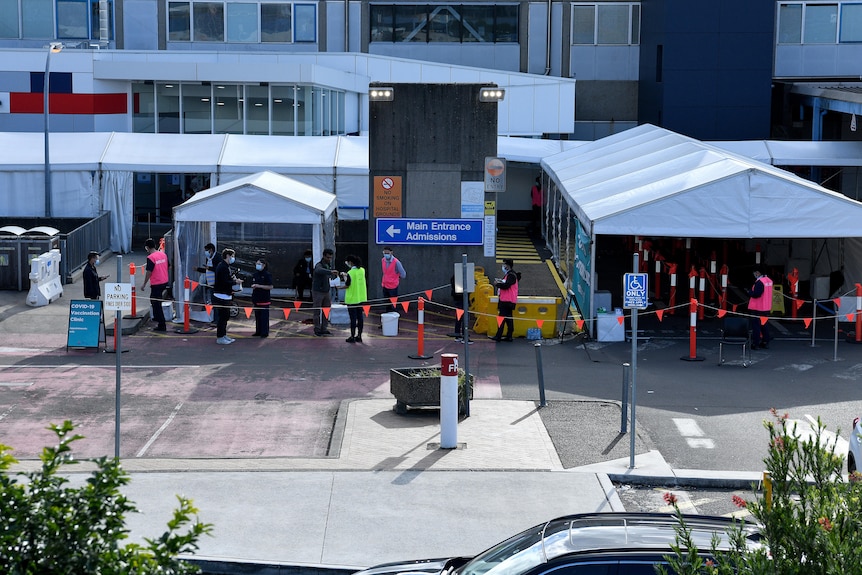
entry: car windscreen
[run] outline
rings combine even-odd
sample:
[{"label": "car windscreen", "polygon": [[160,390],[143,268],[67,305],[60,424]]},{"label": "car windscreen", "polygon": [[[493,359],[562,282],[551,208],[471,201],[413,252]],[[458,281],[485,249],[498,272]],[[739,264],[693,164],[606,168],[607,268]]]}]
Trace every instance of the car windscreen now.
[{"label": "car windscreen", "polygon": [[537,565],[547,562],[546,547],[565,542],[568,536],[567,522],[553,522],[545,526],[538,526],[513,537],[491,548],[479,555],[457,570],[458,575],[511,575],[524,572]]}]

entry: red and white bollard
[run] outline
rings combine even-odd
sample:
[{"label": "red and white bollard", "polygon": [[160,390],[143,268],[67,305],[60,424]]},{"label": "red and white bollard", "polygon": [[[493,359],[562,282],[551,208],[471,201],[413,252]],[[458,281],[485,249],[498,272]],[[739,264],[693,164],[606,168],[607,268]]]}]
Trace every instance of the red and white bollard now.
[{"label": "red and white bollard", "polygon": [[681,357],[682,360],[687,361],[703,361],[705,358],[697,356],[696,333],[698,310],[698,302],[694,299],[690,299],[690,344],[689,355]]},{"label": "red and white bollard", "polygon": [[794,320],[797,318],[798,308],[797,301],[799,285],[799,274],[797,268],[793,268],[791,272],[787,276],[789,284],[789,290],[791,298],[791,316]]},{"label": "red and white bollard", "polygon": [[720,308],[725,311],[727,307],[727,295],[728,279],[729,271],[728,267],[725,263],[721,269],[721,275],[720,273],[721,281],[721,303]]},{"label": "red and white bollard", "polygon": [[408,357],[412,359],[430,359],[431,356],[424,355],[424,298],[420,297],[418,299],[418,328],[417,351],[417,355],[409,355]]},{"label": "red and white bollard", "polygon": [[761,247],[759,243],[757,243],[755,247],[755,264],[758,265],[761,263]]},{"label": "red and white bollard", "polygon": [[699,289],[698,300],[699,304],[698,315],[698,319],[702,320],[704,319],[706,283],[706,276],[707,276],[705,268],[701,268],[699,278]]},{"label": "red and white bollard", "polygon": [[[184,280],[184,301],[183,305],[184,321],[182,329],[176,329],[175,332],[178,333],[189,334],[196,333],[200,330],[190,327],[190,289],[191,282],[187,275]],[[224,312],[228,314],[228,311]]]},{"label": "red and white bollard", "polygon": [[690,270],[689,277],[689,300],[696,298],[696,284],[697,272],[693,265]]},{"label": "red and white bollard", "polygon": [[668,308],[667,313],[672,315],[675,314],[675,304],[677,285],[677,264],[671,263],[668,267],[668,271],[670,278],[670,287]]},{"label": "red and white bollard", "polygon": [[720,296],[717,285],[717,259],[716,252],[712,250],[709,266],[709,277],[712,296],[710,302],[718,300]]},{"label": "red and white bollard", "polygon": [[855,325],[855,339],[851,339],[848,335],[848,341],[852,341],[852,343],[862,343],[862,284],[858,283],[855,284],[856,290],[856,302]]},{"label": "red and white bollard", "polygon": [[134,263],[130,263],[129,267],[129,271],[131,288],[131,309],[130,313],[131,317],[137,317],[136,302],[136,283],[135,278],[136,268]]},{"label": "red and white bollard", "polygon": [[458,400],[458,354],[447,353],[441,355],[440,407],[440,449],[457,449]]},{"label": "red and white bollard", "polygon": [[654,295],[657,300],[661,300],[661,281],[662,265],[663,257],[658,253],[656,253],[655,260],[655,268],[654,291]]}]

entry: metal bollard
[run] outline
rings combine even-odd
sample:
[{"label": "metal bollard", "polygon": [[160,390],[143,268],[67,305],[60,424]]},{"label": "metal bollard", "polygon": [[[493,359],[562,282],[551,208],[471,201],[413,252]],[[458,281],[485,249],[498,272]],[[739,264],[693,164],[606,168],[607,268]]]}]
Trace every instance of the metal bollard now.
[{"label": "metal bollard", "polygon": [[621,421],[620,433],[623,434],[627,433],[628,407],[628,396],[630,380],[630,364],[626,362],[622,364],[623,366],[622,391],[622,398]]},{"label": "metal bollard", "polygon": [[540,402],[540,407],[544,407],[547,405],[545,395],[545,390],[543,374],[543,366],[541,350],[541,343],[537,341],[534,345],[536,352],[537,372],[539,388]]}]

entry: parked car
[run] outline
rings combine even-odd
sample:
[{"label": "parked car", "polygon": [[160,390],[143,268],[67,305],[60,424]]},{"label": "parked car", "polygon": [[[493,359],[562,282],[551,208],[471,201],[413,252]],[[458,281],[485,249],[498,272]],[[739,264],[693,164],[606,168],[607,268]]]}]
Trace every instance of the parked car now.
[{"label": "parked car", "polygon": [[847,463],[848,474],[851,474],[857,471],[857,462],[862,461],[862,447],[859,442],[862,442],[862,424],[859,417],[853,418],[852,430],[850,436]]},{"label": "parked car", "polygon": [[[598,513],[564,516],[534,527],[504,541],[474,557],[461,557],[388,563],[360,571],[354,575],[622,575],[654,575],[655,563],[666,563],[662,557],[671,553],[671,545],[676,542],[676,517],[670,514],[642,513]],[[692,530],[692,537],[700,552],[707,556],[711,550],[713,534],[718,536],[718,550],[728,550],[730,546],[727,530],[734,524],[731,518],[693,515],[686,517],[687,526]],[[742,527],[752,547],[760,546],[760,533],[756,524],[744,521]]]}]

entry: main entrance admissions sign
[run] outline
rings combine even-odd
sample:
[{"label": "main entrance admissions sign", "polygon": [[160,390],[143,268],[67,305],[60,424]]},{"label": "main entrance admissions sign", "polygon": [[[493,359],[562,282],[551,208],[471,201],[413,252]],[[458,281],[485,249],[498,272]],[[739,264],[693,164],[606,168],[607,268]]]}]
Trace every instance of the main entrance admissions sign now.
[{"label": "main entrance admissions sign", "polygon": [[483,219],[427,219],[405,218],[381,218],[376,220],[376,244],[445,245],[483,245]]}]

